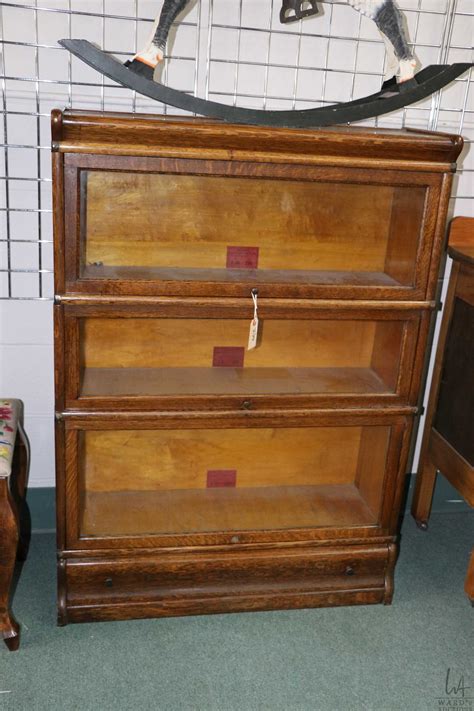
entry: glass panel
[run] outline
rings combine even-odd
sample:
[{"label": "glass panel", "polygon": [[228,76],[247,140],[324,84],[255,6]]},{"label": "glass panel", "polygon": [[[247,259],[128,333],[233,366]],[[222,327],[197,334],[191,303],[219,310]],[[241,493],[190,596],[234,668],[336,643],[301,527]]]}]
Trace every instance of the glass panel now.
[{"label": "glass panel", "polygon": [[251,320],[231,319],[97,318],[82,318],[80,327],[81,357],[81,396],[85,397],[217,394],[268,394],[299,393],[358,394],[391,393],[396,391],[404,323],[399,321],[265,319],[261,321],[259,345],[253,351],[246,350]]},{"label": "glass panel", "polygon": [[85,278],[243,281],[282,282],[391,286],[412,284],[425,196],[425,188],[356,184],[322,183],[254,178],[97,171],[82,171],[81,176],[82,274]]},{"label": "glass panel", "polygon": [[146,430],[134,431],[87,431],[80,434],[79,458],[83,494],[81,533],[88,536],[104,536],[262,529],[280,529],[296,527],[343,527],[375,524],[379,518],[390,426],[352,427]]}]

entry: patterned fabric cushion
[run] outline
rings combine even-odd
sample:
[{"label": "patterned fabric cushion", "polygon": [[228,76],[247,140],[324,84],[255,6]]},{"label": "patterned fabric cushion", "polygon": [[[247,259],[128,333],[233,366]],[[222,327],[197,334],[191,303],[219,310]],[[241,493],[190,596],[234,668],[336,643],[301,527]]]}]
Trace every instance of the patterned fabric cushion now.
[{"label": "patterned fabric cushion", "polygon": [[14,399],[0,399],[0,477],[9,476],[11,472],[13,454],[19,419],[21,415],[22,407],[22,401]]}]

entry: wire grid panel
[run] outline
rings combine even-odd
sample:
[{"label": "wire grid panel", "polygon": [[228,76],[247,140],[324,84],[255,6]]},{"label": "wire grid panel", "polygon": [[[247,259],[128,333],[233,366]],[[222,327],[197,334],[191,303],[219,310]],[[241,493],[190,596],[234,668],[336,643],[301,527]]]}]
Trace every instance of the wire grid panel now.
[{"label": "wire grid panel", "polygon": [[[158,0],[33,0],[26,2],[0,2],[1,61],[0,96],[2,147],[0,154],[0,298],[21,299],[50,299],[53,295],[52,225],[50,147],[50,109],[69,105],[81,109],[158,113],[184,113],[145,98],[104,78],[57,45],[60,37],[86,38],[125,61],[144,43],[161,4]],[[385,57],[384,44],[373,22],[353,10],[346,2],[324,2],[321,15],[293,24],[281,25],[278,18],[282,0],[203,0],[192,2],[171,32],[165,61],[160,69],[160,81],[186,92],[227,103],[262,108],[305,108],[357,98],[377,91],[382,80]],[[457,80],[448,88],[414,106],[365,123],[393,127],[409,126],[462,133],[467,144],[455,186],[451,214],[472,214],[474,160],[469,149],[474,135],[474,93],[472,72]],[[400,0],[417,58],[423,66],[431,63],[473,62],[474,7],[471,0]]]}]

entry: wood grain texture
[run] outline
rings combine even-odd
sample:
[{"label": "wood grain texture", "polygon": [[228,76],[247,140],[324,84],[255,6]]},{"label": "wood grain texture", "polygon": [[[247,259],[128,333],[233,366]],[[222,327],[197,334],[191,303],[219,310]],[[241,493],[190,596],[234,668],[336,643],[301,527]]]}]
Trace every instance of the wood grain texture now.
[{"label": "wood grain texture", "polygon": [[417,474],[411,509],[412,514],[418,523],[426,527],[430,515],[432,498],[434,489],[436,470],[436,466],[429,453],[430,449],[430,440],[433,422],[436,412],[436,408],[441,380],[443,361],[443,354],[447,341],[454,304],[457,279],[459,271],[459,263],[454,262],[452,269],[448,289],[445,300],[443,316],[438,342],[437,352],[434,365],[430,392],[425,420],[425,427],[422,440]]},{"label": "wood grain texture", "polygon": [[[249,281],[261,280],[262,296],[307,297],[341,296],[345,298],[417,298],[426,291],[432,236],[437,224],[437,205],[445,177],[423,171],[404,175],[394,170],[381,170],[377,163],[369,170],[288,164],[201,160],[66,154],[65,159],[66,267],[68,291],[109,293],[247,295]],[[226,249],[234,243],[259,249],[259,269],[226,269]],[[137,202],[142,192],[155,197],[147,199],[148,211]],[[403,282],[383,271],[394,269]],[[211,181],[218,181],[218,189],[205,189]],[[125,175],[132,185],[130,191],[124,189]],[[112,198],[108,200],[106,189],[107,181]],[[120,202],[126,203],[127,211],[120,210]],[[217,201],[223,202],[217,217]],[[391,199],[405,194],[407,200]],[[140,190],[134,183],[146,182]]]},{"label": "wood grain texture", "polygon": [[[177,489],[182,490],[205,488],[207,470],[237,470],[237,487],[287,486],[350,483],[354,480],[361,430],[355,427],[344,428],[343,432],[337,428],[250,428],[213,430],[209,429],[89,431],[85,433],[84,464],[86,491],[128,491]],[[378,463],[383,477],[384,461]]]},{"label": "wood grain texture", "polygon": [[405,422],[405,418],[415,414],[416,408],[406,405],[397,404],[378,408],[360,407],[349,407],[268,408],[260,411],[244,410],[237,411],[221,409],[187,410],[176,411],[170,410],[139,410],[135,411],[121,410],[96,411],[92,410],[66,411],[59,416],[65,422],[67,431],[94,430],[129,430],[194,429],[265,428],[332,427],[395,425]]},{"label": "wood grain texture", "polygon": [[[84,315],[107,316],[111,315],[127,318],[135,316],[132,309],[136,309],[135,317],[140,312],[160,316],[184,318],[200,316],[207,316],[227,318],[253,318],[253,307],[249,299],[251,292],[247,290],[244,298],[219,298],[204,296],[169,296],[92,294],[72,293],[57,297],[57,302],[69,307],[69,313],[76,315]],[[414,301],[410,300],[394,301],[386,300],[308,299],[304,298],[290,299],[261,297],[259,288],[258,310],[265,308],[265,317],[282,318],[322,319],[329,316],[333,319],[356,318],[368,318],[369,311],[376,319],[387,319],[416,318],[417,312],[432,311],[436,305],[435,301]]]},{"label": "wood grain texture", "polygon": [[425,209],[425,224],[429,223],[429,227],[431,234],[432,246],[430,251],[425,251],[419,258],[420,265],[427,274],[427,280],[426,299],[434,299],[436,296],[437,280],[440,275],[440,268],[441,260],[447,237],[447,220],[452,187],[453,179],[453,174],[445,173],[442,177],[441,184],[428,190],[430,194],[427,201],[427,206]]},{"label": "wood grain texture", "polygon": [[414,283],[415,269],[417,263],[416,254],[420,244],[416,238],[421,229],[425,204],[425,192],[422,188],[408,189],[399,187],[394,189],[392,200],[391,215],[388,222],[389,232],[384,272],[401,284],[408,285]]},{"label": "wood grain texture", "polygon": [[456,286],[456,296],[460,299],[468,304],[472,307],[474,307],[474,264],[460,263],[457,285]]},{"label": "wood grain texture", "polygon": [[[259,247],[258,270],[324,270],[382,272],[384,265],[389,221],[393,191],[391,187],[342,184],[334,191],[334,185],[314,182],[192,175],[180,175],[92,171],[87,174],[87,215],[83,238],[85,265],[101,262],[106,266],[197,268],[225,268],[227,248],[232,245]],[[417,226],[407,235],[416,244]],[[408,195],[412,190],[399,188]]]},{"label": "wood grain texture", "polygon": [[[52,187],[53,215],[53,228],[55,237],[54,244],[54,284],[55,294],[59,294],[64,293],[66,276],[65,271],[65,216],[64,193],[64,157],[59,153],[52,151],[52,169],[53,183]],[[52,131],[60,130],[60,116],[58,112],[53,118],[52,123]]]},{"label": "wood grain texture", "polygon": [[54,304],[53,309],[54,345],[54,369],[55,391],[55,412],[61,412],[65,409],[66,389],[65,353],[65,349],[67,341],[65,336],[64,327],[64,317],[65,315],[63,307],[58,304]]},{"label": "wood grain texture", "polygon": [[266,394],[294,395],[299,393],[348,394],[360,396],[364,394],[382,394],[390,390],[371,368],[338,367],[334,368],[257,368],[247,367],[243,369],[228,367],[216,369],[198,367],[162,368],[100,368],[85,368],[80,397],[121,399],[125,397],[146,398],[174,395],[185,396],[235,394],[256,396]]},{"label": "wood grain texture", "polygon": [[388,563],[385,578],[385,593],[383,603],[387,605],[392,603],[394,591],[394,570],[398,555],[398,547],[394,542],[388,545]]},{"label": "wood grain texture", "polygon": [[[212,367],[214,347],[248,346],[250,319],[161,319],[147,318],[137,319],[85,318],[82,323],[83,367],[100,368],[104,367],[175,368]],[[245,352],[245,367],[263,370],[269,367],[280,368],[292,368],[369,367],[374,347],[375,323],[367,320],[350,321],[316,320],[312,321],[295,319],[279,320],[265,319],[262,311],[259,346],[255,350]],[[398,321],[393,329],[398,331],[398,343],[400,348],[402,326]],[[389,330],[393,324],[380,322],[380,330]]]},{"label": "wood grain texture", "polygon": [[[460,137],[420,132],[344,127],[312,131],[232,126],[209,120],[56,111],[53,118],[57,290],[56,341],[58,548],[59,624],[78,621],[391,601],[405,471],[440,263],[454,163],[463,145]],[[253,312],[249,290],[259,288],[259,313],[263,326],[261,346],[244,357],[244,367],[212,367],[214,348],[243,348]],[[227,247],[250,247],[258,269],[227,268]],[[208,472],[232,472],[232,488],[207,488]]]},{"label": "wood grain texture", "polygon": [[[454,303],[449,333],[444,355],[443,365],[435,416],[433,420],[433,428],[447,440],[451,446],[474,468],[474,304],[470,305],[458,296],[458,289]],[[472,290],[474,294],[474,264],[471,276]]]},{"label": "wood grain texture", "polygon": [[136,491],[88,492],[85,498],[81,532],[86,537],[104,537],[151,536],[156,534],[255,530],[259,528],[285,531],[290,528],[370,526],[376,523],[376,519],[356,487],[350,484],[332,485],[281,485],[244,487],[240,483],[237,471],[238,489],[228,488]]},{"label": "wood grain texture", "polygon": [[55,421],[55,463],[56,485],[55,493],[56,495],[56,537],[58,550],[64,550],[66,547],[66,527],[67,523],[66,514],[66,457],[65,449],[66,445],[65,424],[64,418],[57,411]]},{"label": "wood grain texture", "polygon": [[407,163],[411,169],[417,164],[432,165],[434,170],[439,169],[449,170],[461,151],[463,144],[461,137],[447,134],[412,130],[375,129],[362,127],[334,127],[315,130],[270,128],[234,125],[208,119],[198,118],[72,111],[62,112],[61,130],[55,133],[61,151],[87,150],[108,153],[118,149],[125,153],[130,146],[133,155],[189,150],[219,150],[232,157],[239,151],[252,156],[259,153],[272,154],[274,161],[281,154],[292,153],[298,156],[338,157],[349,166],[369,160],[382,162]]},{"label": "wood grain texture", "polygon": [[451,221],[448,248],[448,252],[452,258],[460,262],[464,262],[471,265],[474,264],[474,218],[458,216]]},{"label": "wood grain texture", "polygon": [[66,562],[68,622],[211,613],[221,612],[313,607],[332,605],[382,602],[388,566],[388,547],[384,545],[345,546],[322,549],[315,547],[302,549],[289,547],[262,551],[228,551],[226,555],[209,551],[177,552],[169,558],[136,555],[128,559],[85,559]]},{"label": "wood grain texture", "polygon": [[411,513],[419,527],[426,530],[430,516],[437,473],[437,468],[432,458],[429,450],[424,452],[422,463],[419,464],[414,489],[411,509]]},{"label": "wood grain texture", "polygon": [[383,497],[383,491],[386,477],[387,457],[390,431],[385,427],[371,428],[362,428],[356,469],[355,482],[362,498],[372,512],[375,521],[380,521],[381,508]]},{"label": "wood grain texture", "polygon": [[[259,347],[253,351],[244,351],[244,366],[238,369],[212,367],[215,347],[246,347],[253,308],[237,302],[216,304],[188,299],[146,307],[133,301],[127,308],[109,304],[104,308],[98,301],[65,307],[65,341],[67,384],[67,407],[74,409],[85,407],[115,409],[125,403],[130,408],[181,408],[187,395],[186,409],[215,408],[217,395],[220,399],[219,407],[241,408],[244,396],[251,396],[252,407],[281,406],[334,405],[336,400],[346,403],[353,402],[356,395],[377,407],[383,402],[405,401],[411,385],[411,371],[419,327],[419,314],[416,310],[372,309],[353,311],[345,301],[340,307],[325,310],[317,303],[306,304],[265,300],[259,308],[260,322]],[[219,319],[220,314],[231,319]]]},{"label": "wood grain texture", "polygon": [[20,627],[11,609],[13,575],[16,560],[23,562],[26,558],[28,551],[31,528],[29,512],[26,503],[26,497],[29,469],[29,447],[28,440],[20,422],[17,433],[10,476],[0,478],[0,636],[10,651],[18,651],[20,643]]},{"label": "wood grain texture", "polygon": [[[67,504],[66,518],[67,530],[67,549],[72,552],[76,550],[98,550],[102,548],[119,548],[162,547],[164,551],[171,546],[213,545],[235,543],[234,538],[250,543],[267,541],[276,544],[282,537],[281,529],[261,526],[261,507],[252,508],[250,501],[245,498],[246,506],[236,507],[230,502],[227,508],[232,514],[232,520],[237,526],[239,514],[244,521],[247,515],[254,523],[254,528],[236,530],[237,535],[226,529],[203,532],[192,532],[142,533],[133,536],[116,533],[113,538],[101,535],[97,528],[93,537],[89,537],[81,530],[86,501],[85,492],[95,493],[87,487],[86,455],[87,451],[86,438],[92,436],[93,445],[98,452],[103,466],[96,468],[96,493],[106,495],[100,500],[105,502],[110,491],[117,491],[118,501],[123,503],[122,509],[125,519],[128,493],[132,502],[134,496],[142,491],[145,496],[164,493],[168,496],[183,496],[183,502],[190,500],[188,510],[195,521],[205,524],[206,516],[201,515],[202,511],[196,504],[200,502],[207,510],[212,511],[214,498],[210,497],[208,501],[202,498],[203,489],[206,485],[207,468],[201,472],[197,472],[195,484],[191,483],[191,487],[172,489],[173,481],[169,484],[160,480],[161,463],[159,450],[153,447],[154,437],[150,425],[155,428],[159,422],[154,414],[149,414],[146,422],[127,412],[128,417],[119,423],[118,417],[88,415],[84,418],[78,415],[64,418],[68,434],[66,442],[66,459],[68,463],[65,497]],[[312,472],[308,492],[313,490],[317,505],[311,507],[314,525],[310,527],[302,527],[298,522],[296,506],[291,510],[295,512],[293,529],[287,526],[284,531],[284,538],[289,541],[350,539],[373,537],[375,531],[382,537],[392,530],[389,522],[392,515],[391,498],[395,495],[394,486],[400,466],[405,466],[405,461],[399,465],[400,451],[405,419],[388,415],[365,417],[358,415],[355,419],[344,410],[339,416],[335,424],[340,426],[330,429],[339,429],[344,440],[357,440],[361,428],[355,429],[362,421],[370,429],[384,430],[388,434],[388,423],[391,422],[392,435],[385,452],[381,449],[377,454],[377,461],[371,462],[373,483],[384,502],[382,509],[374,503],[378,516],[366,508],[367,516],[364,522],[360,519],[357,525],[345,518],[344,508],[337,503],[338,493],[346,482],[349,487],[364,477],[360,470],[360,457],[355,446],[352,467],[354,474],[358,466],[358,473],[348,480],[346,470],[338,469],[337,462],[343,463],[348,457],[347,452],[341,454],[336,450],[328,452],[329,463],[334,469],[336,479],[327,483],[330,492],[334,486],[335,498],[328,510],[324,512],[324,504],[318,493],[326,475],[322,467],[326,460],[324,448],[316,450],[314,460],[316,468]],[[237,442],[243,438],[251,441],[252,431],[242,421],[239,428],[235,428],[235,422],[230,422],[230,431],[221,412],[213,423],[225,427],[212,434],[212,423],[201,414],[196,423],[202,427],[196,434],[194,429],[189,430],[190,438],[199,438],[204,426],[205,438],[209,442],[209,432],[219,443],[221,434],[221,445],[233,444],[235,433]],[[132,442],[136,431],[143,433],[141,441],[151,433],[146,445],[148,453],[143,456],[140,449],[141,462],[136,465],[133,461],[134,451],[132,447],[128,455],[110,448],[107,457],[100,447],[100,438],[116,443],[118,437],[129,435],[127,442]],[[282,463],[280,456],[273,458],[275,473],[271,477],[270,484],[280,477],[284,486],[288,480],[287,476],[299,477],[298,482],[306,483],[296,465],[291,462],[289,473],[283,468],[290,455],[286,455]],[[261,488],[263,500],[268,493],[267,513],[276,521],[285,516],[285,512],[280,510],[282,500],[277,488],[272,487],[266,492]],[[175,464],[184,461],[186,452],[179,449],[174,442],[174,432],[171,432],[171,453],[164,453],[165,472],[172,472]],[[281,419],[278,430],[289,424],[293,425],[294,438],[299,442],[304,435],[301,431],[304,420],[297,427],[294,413]],[[114,479],[114,472],[127,474],[123,459],[130,461],[133,474],[125,481],[128,491],[123,489],[123,483]],[[176,420],[177,431],[181,439],[194,420],[188,415],[185,420]],[[328,442],[327,427],[312,428],[314,442]],[[229,469],[232,463],[220,461],[220,455],[212,450],[212,469]],[[177,484],[189,475],[189,463],[185,468],[175,469]],[[155,508],[156,521],[175,515],[164,506],[162,513]],[[258,454],[252,471],[255,481],[259,472],[260,455]],[[302,510],[308,506],[292,494],[288,499],[288,503],[294,500]],[[169,429],[154,430],[160,434],[160,440],[168,446],[166,435]],[[252,453],[247,456],[247,471],[253,466]],[[327,422],[331,413],[327,413],[320,419],[320,424]],[[221,446],[222,453],[232,452],[231,446]],[[237,473],[237,488],[231,492],[239,492],[239,469],[234,469]],[[104,491],[102,476],[108,481],[108,491]],[[268,472],[273,462],[263,460]],[[297,460],[304,463],[304,457],[308,458],[307,452]],[[319,527],[315,527],[318,516],[322,516]],[[205,442],[198,455],[207,449]],[[113,515],[110,520],[110,526],[115,526]],[[153,506],[147,521],[152,520]],[[336,444],[341,449],[341,437]],[[193,501],[193,492],[197,492],[197,498]],[[246,498],[245,488],[240,490]],[[137,431],[137,421],[142,423]],[[260,417],[255,424],[262,424]],[[266,458],[272,460],[272,452]],[[289,437],[284,433],[278,437]],[[224,510],[220,516],[227,516]],[[80,429],[75,428],[81,422]],[[342,481],[341,485],[333,482]],[[342,516],[336,515],[339,510]],[[335,435],[330,433],[334,440]]]},{"label": "wood grain texture", "polygon": [[[402,359],[402,346],[407,335],[401,322],[394,321],[389,323],[376,322],[371,357],[371,367],[375,372],[391,391],[395,392],[399,389],[398,386],[400,374],[400,363]],[[412,333],[410,340],[414,341]]]},{"label": "wood grain texture", "polygon": [[459,453],[440,433],[433,429],[431,434],[430,445],[430,454],[431,460],[435,462],[438,470],[449,480],[452,485],[465,499],[470,506],[474,506],[474,466],[463,458]]},{"label": "wood grain texture", "polygon": [[474,242],[473,228],[474,218],[455,218],[450,225],[449,243],[453,240],[452,256],[454,260],[445,305],[432,379],[417,476],[412,506],[412,514],[422,529],[427,527],[431,509],[431,505],[437,470],[441,472],[470,504],[474,506],[474,478],[472,444],[472,368],[469,363],[472,358],[472,311],[474,303],[474,266],[463,255],[463,250]]},{"label": "wood grain texture", "polygon": [[0,635],[10,651],[15,651],[19,648],[20,636],[20,628],[11,609],[11,589],[19,539],[19,515],[18,508],[10,490],[9,478],[0,477]]}]

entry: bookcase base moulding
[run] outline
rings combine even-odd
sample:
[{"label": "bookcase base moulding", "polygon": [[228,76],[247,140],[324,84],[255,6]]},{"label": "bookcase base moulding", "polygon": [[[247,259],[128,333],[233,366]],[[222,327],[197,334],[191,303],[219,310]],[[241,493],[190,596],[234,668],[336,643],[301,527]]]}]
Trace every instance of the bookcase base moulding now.
[{"label": "bookcase base moulding", "polygon": [[396,555],[396,544],[355,545],[323,548],[289,546],[267,550],[237,551],[195,549],[189,553],[150,555],[134,553],[132,557],[61,559],[59,565],[60,596],[59,601],[59,623],[171,616],[379,603],[390,604],[393,592],[393,571]]},{"label": "bookcase base moulding", "polygon": [[[56,428],[59,622],[391,602],[406,467],[437,286],[453,169],[463,143],[459,137],[425,132],[345,128],[311,131],[233,126],[203,119],[57,111],[52,114],[55,253]],[[250,324],[256,313],[252,293],[257,295],[258,347],[247,350]]]}]

